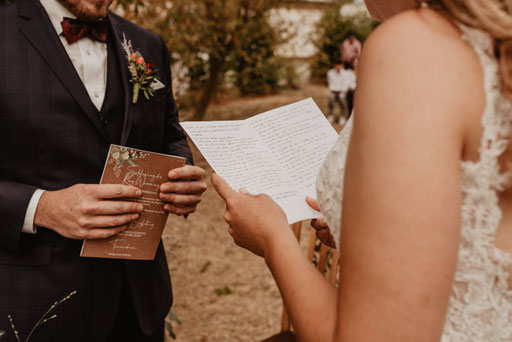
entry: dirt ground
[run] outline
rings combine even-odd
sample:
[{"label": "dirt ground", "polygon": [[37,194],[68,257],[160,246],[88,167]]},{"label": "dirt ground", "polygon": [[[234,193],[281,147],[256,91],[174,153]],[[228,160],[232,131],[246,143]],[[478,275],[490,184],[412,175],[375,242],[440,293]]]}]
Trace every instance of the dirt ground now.
[{"label": "dirt ground", "polygon": [[[181,325],[172,322],[177,338],[169,341],[186,342],[196,342],[259,341],[279,331],[282,311],[282,301],[274,281],[263,260],[236,246],[227,232],[227,224],[223,221],[224,203],[211,187],[209,176],[212,170],[197,149],[191,143],[196,164],[206,169],[208,176],[208,188],[197,211],[187,219],[173,216],[169,218],[163,238],[167,253],[174,291],[174,304],[172,310],[181,321]],[[308,85],[299,90],[285,91],[277,95],[239,99],[212,105],[205,120],[243,119],[270,109],[312,96],[323,112],[327,112],[327,88],[317,85]],[[191,114],[187,112],[181,113],[182,120]]]}]

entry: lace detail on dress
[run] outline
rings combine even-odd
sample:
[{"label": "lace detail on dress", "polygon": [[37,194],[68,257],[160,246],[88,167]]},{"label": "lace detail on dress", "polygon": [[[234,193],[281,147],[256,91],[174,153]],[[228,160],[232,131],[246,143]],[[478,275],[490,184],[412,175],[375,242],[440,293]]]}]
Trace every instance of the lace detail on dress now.
[{"label": "lace detail on dress", "polygon": [[[501,217],[498,192],[503,190],[510,176],[508,173],[500,173],[499,157],[508,147],[511,130],[512,104],[500,92],[500,77],[491,37],[482,31],[459,25],[463,33],[463,38],[471,45],[481,61],[484,74],[484,84],[486,96],[486,106],[481,120],[483,132],[479,153],[481,158],[476,162],[468,161],[461,161],[461,191],[462,195],[461,216],[461,240],[459,248],[458,262],[441,342],[452,342],[479,341],[483,342],[512,341],[512,291],[508,288],[506,267],[512,264],[511,256],[495,247],[495,240]],[[352,129],[352,119],[344,128],[337,142],[326,158],[317,178],[317,197],[323,213],[337,243],[339,242],[341,227],[343,184],[347,151]]]},{"label": "lace detail on dress", "polygon": [[353,123],[353,116],[351,116],[342,130],[338,139],[333,147],[326,157],[323,165],[319,171],[316,182],[318,202],[322,213],[332,233],[336,245],[338,245],[340,240],[341,226],[341,219],[342,211],[341,206],[343,195],[343,185],[345,170],[346,159],[349,141],[351,136]]},{"label": "lace detail on dress", "polygon": [[465,161],[461,162],[461,186],[462,196],[461,219],[461,238],[458,261],[442,342],[466,341],[512,341],[512,295],[507,282],[509,276],[505,269],[512,261],[509,255],[495,247],[495,241],[501,218],[498,192],[504,190],[509,178],[509,173],[500,173],[499,158],[508,147],[509,143],[512,106],[500,91],[500,76],[491,36],[482,31],[459,25],[463,33],[463,37],[473,48],[480,59],[484,74],[484,85],[486,96],[486,106],[481,120],[483,132],[479,153],[480,158],[477,162]]}]

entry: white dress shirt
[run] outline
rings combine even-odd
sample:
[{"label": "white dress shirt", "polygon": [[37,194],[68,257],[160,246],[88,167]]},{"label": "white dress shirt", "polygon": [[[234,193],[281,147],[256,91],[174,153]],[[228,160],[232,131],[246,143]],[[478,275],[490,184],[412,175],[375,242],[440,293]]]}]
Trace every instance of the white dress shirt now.
[{"label": "white dress shirt", "polygon": [[[106,89],[107,61],[107,45],[89,38],[85,37],[72,44],[68,44],[66,38],[62,34],[63,30],[61,24],[64,17],[75,18],[77,17],[56,0],[39,0],[46,11],[54,28],[86,89],[95,107],[100,111],[104,100]],[[22,230],[22,232],[35,234],[37,231],[33,223],[37,205],[44,190],[38,189],[34,193],[28,205]]]},{"label": "white dress shirt", "polygon": [[356,80],[354,72],[350,69],[345,69],[337,70],[334,68],[329,70],[327,74],[327,78],[329,90],[333,92],[337,92],[346,93],[350,90],[354,90],[356,86]]}]

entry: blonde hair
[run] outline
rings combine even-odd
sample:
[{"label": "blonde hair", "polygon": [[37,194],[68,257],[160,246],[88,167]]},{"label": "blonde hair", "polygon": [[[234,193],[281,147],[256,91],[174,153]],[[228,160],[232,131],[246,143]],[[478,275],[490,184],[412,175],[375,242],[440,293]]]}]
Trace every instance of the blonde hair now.
[{"label": "blonde hair", "polygon": [[499,60],[500,67],[503,86],[503,92],[509,96],[512,96],[512,0],[427,0],[426,2],[434,6],[438,6],[444,11],[457,20],[469,26],[481,29],[489,33],[495,39],[497,56]]}]

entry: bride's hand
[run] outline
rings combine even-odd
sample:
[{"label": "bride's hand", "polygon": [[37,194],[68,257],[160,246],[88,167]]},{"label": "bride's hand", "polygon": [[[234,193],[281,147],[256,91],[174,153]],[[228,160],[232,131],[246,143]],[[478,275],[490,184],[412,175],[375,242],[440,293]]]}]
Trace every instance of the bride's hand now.
[{"label": "bride's hand", "polygon": [[271,243],[279,243],[281,238],[290,238],[294,239],[293,234],[288,225],[285,213],[268,195],[262,194],[254,196],[247,193],[234,191],[220,176],[214,173],[211,177],[212,185],[226,203],[226,211],[223,217],[229,225],[229,232],[238,246],[245,248],[257,255],[264,257],[266,250],[271,247]]},{"label": "bride's hand", "polygon": [[[316,235],[319,240],[326,245],[333,248],[337,248],[336,247],[333,236],[331,233],[329,228],[324,218],[317,219],[313,219],[311,222],[311,226],[316,230]],[[306,196],[306,201],[310,207],[320,212],[320,209],[317,200]]]}]

